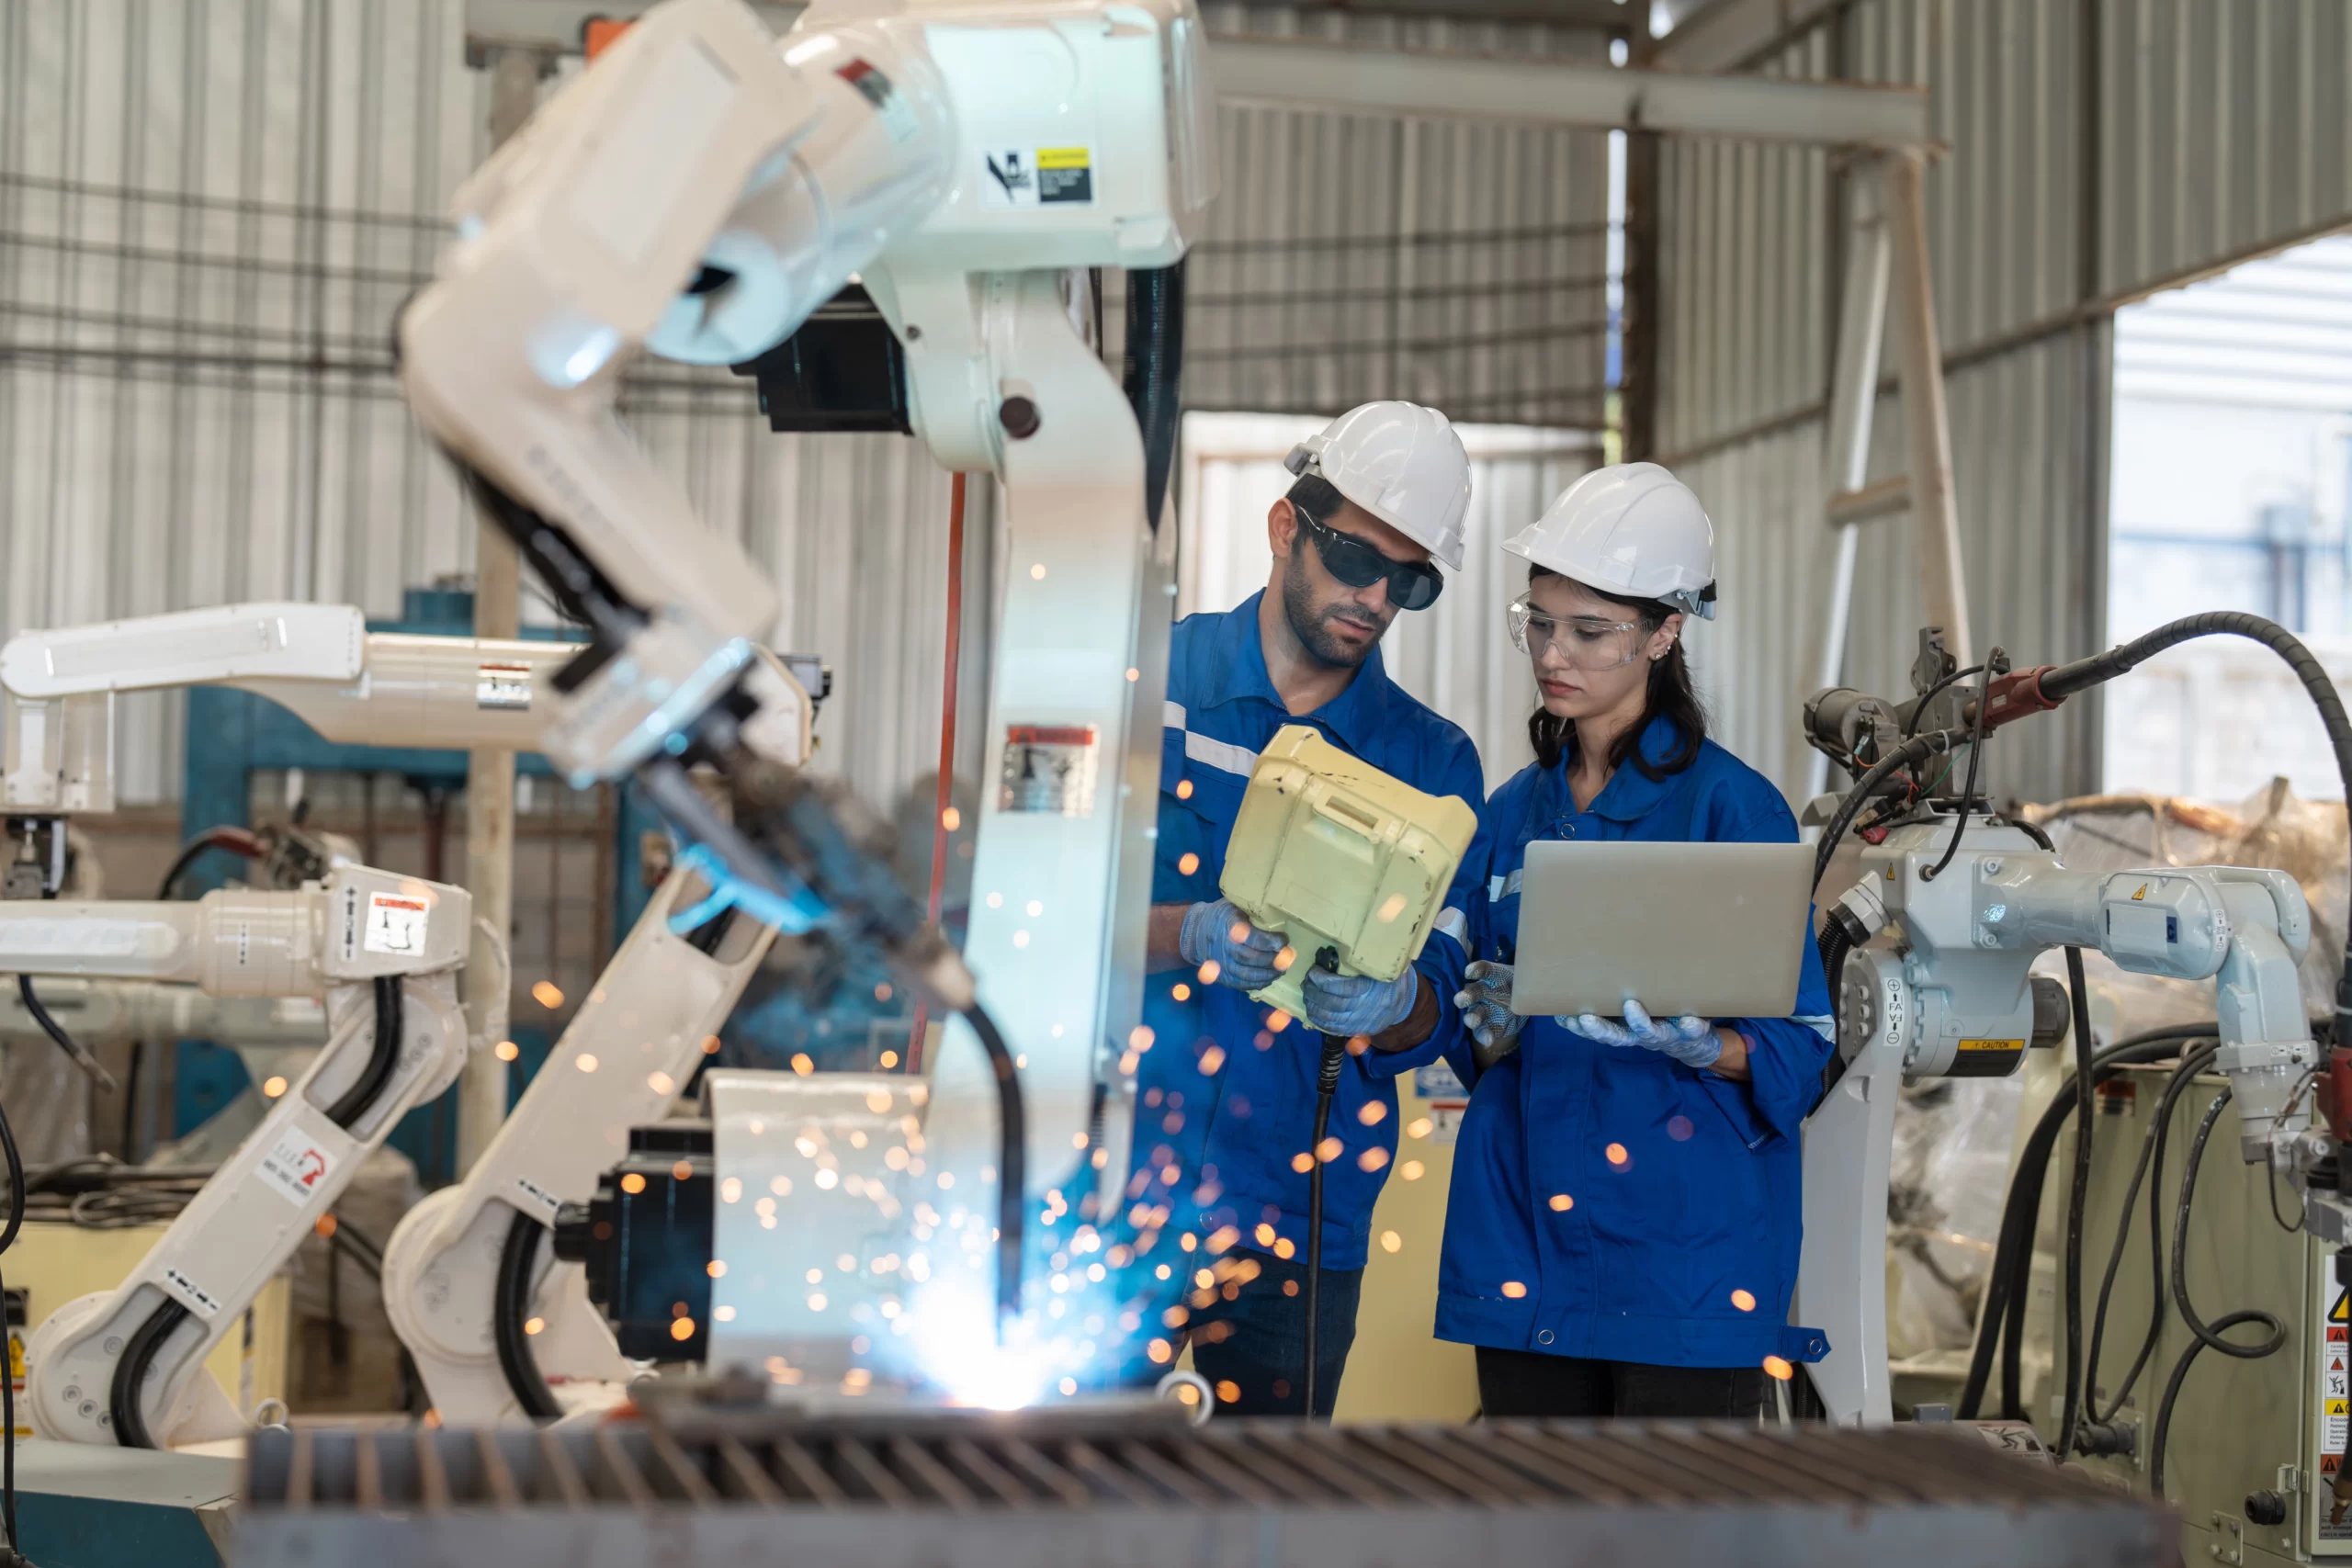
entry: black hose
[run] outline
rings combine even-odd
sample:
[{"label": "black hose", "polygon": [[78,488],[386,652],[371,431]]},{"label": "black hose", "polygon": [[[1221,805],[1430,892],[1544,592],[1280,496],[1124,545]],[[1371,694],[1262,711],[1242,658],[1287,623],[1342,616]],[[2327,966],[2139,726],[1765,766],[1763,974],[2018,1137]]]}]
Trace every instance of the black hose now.
[{"label": "black hose", "polygon": [[997,1025],[977,1000],[962,1012],[988,1055],[998,1086],[1000,1108],[998,1327],[1020,1312],[1025,1206],[1025,1109],[1015,1062]]},{"label": "black hose", "polygon": [[1347,1037],[1325,1033],[1318,1068],[1317,1097],[1309,1154],[1306,1261],[1303,1405],[1306,1419],[1312,1420],[1316,1414],[1317,1378],[1319,1351],[1319,1287],[1324,1203],[1324,1160],[1321,1147],[1328,1134],[1329,1122],[1346,1055]]},{"label": "black hose", "polygon": [[[1979,779],[1988,704],[1984,701],[1996,666],[2006,668],[2007,660],[1997,647],[1982,669],[1975,716],[1970,738],[1969,761],[1962,794],[1959,811],[1951,839],[1938,863],[1921,873],[1922,881],[1931,882],[1940,875],[1953,859],[1968,822]],[[2079,972],[2079,956],[2073,961]]]},{"label": "black hose", "polygon": [[214,828],[202,830],[183,844],[159,883],[156,897],[160,902],[174,899],[174,888],[202,854],[216,849],[227,853],[243,853],[243,839],[237,830]]},{"label": "black hose", "polygon": [[2080,948],[2070,944],[2064,951],[2072,1004],[2075,1055],[2076,1138],[2064,1237],[2066,1376],[2057,1454],[2062,1464],[2073,1454],[2079,1429],[2083,1392],[2083,1246],[2093,1141],[2095,1052],[2091,1034],[2086,978]]},{"label": "black hose", "polygon": [[338,1127],[348,1131],[376,1100],[398,1065],[403,999],[398,976],[379,976],[374,979],[375,1024],[372,1052],[359,1077],[326,1111],[327,1118]]},{"label": "black hose", "polygon": [[1823,834],[1816,852],[1816,862],[1812,886],[1816,894],[1836,847],[1880,784],[1903,767],[1916,763],[1966,739],[1965,731],[1936,730],[1910,739],[1873,764],[1857,782],[1853,788],[1845,794],[1838,809]]},{"label": "black hose", "polygon": [[[2171,1273],[2172,1301],[2195,1339],[2176,1363],[2157,1407],[2151,1440],[2150,1472],[2152,1494],[2163,1497],[2165,1461],[2170,1424],[2179,1392],[2196,1358],[2207,1348],[2238,1359],[2258,1359],[2275,1353],[2287,1342],[2287,1327],[2276,1315],[2257,1309],[2233,1310],[2208,1325],[2199,1317],[2188,1295],[2185,1258],[2196,1180],[2207,1142],[2221,1113],[2232,1098],[2233,1089],[2225,1088],[2215,1098],[2203,1117],[2185,1164],[2177,1208]],[[2234,1343],[2220,1337],[2222,1330],[2246,1324],[2267,1325],[2271,1332],[2257,1344]]]},{"label": "black hose", "polygon": [[17,987],[20,999],[29,1014],[50,1040],[62,1051],[80,1071],[105,1089],[111,1090],[118,1085],[114,1077],[90,1052],[76,1042],[57,1021],[38,998],[31,974],[20,973],[17,977]]},{"label": "black hose", "polygon": [[[15,1474],[15,1446],[16,1415],[12,1375],[0,1375],[0,1525],[5,1525],[6,1543],[13,1557],[18,1545]],[[0,1230],[0,1255],[5,1255],[19,1235],[28,1202],[28,1187],[24,1165],[5,1110],[0,1110],[0,1151],[5,1153],[9,1206],[5,1230]],[[0,1283],[0,1300],[5,1300],[5,1283]],[[0,1324],[0,1333],[6,1333],[6,1324]]]},{"label": "black hose", "polygon": [[140,1400],[141,1386],[162,1345],[188,1315],[187,1309],[175,1299],[167,1299],[132,1333],[116,1367],[109,1389],[109,1409],[118,1444],[122,1447],[151,1449],[156,1447],[146,1427]]},{"label": "black hose", "polygon": [[[2099,1425],[2115,1421],[2159,1343],[2166,1308],[2161,1194],[2164,1151],[2167,1144],[2172,1111],[2179,1096],[2211,1060],[2214,1048],[2203,1047],[2188,1051],[2168,1080],[2143,1135],[2141,1151],[2120,1207],[2114,1240],[2093,1314],[2086,1364],[2087,1420]],[[2151,1316],[2141,1347],[2106,1409],[2099,1408],[2098,1371],[2112,1292],[2132,1225],[2132,1211],[2144,1184],[2148,1192],[2152,1282]]]},{"label": "black hose", "polygon": [[509,1389],[525,1416],[536,1420],[553,1420],[565,1414],[538,1369],[528,1341],[526,1326],[539,1244],[547,1229],[537,1219],[518,1210],[514,1213],[500,1253],[493,1303],[493,1333],[498,1361]]},{"label": "black hose", "polygon": [[1179,393],[1183,348],[1185,263],[1181,259],[1168,267],[1132,270],[1126,274],[1124,388],[1137,422],[1144,442],[1146,522],[1155,534],[1159,529],[1177,439],[1181,415]]},{"label": "black hose", "polygon": [[1917,727],[1934,698],[1956,682],[1984,670],[1984,665],[1977,664],[1955,670],[1929,686],[1914,705],[1911,716],[1903,725],[1902,735],[1906,739],[1917,733]]},{"label": "black hose", "polygon": [[[2047,1163],[2066,1119],[2075,1113],[2080,1098],[2062,1091],[2048,1106],[2024,1143],[2005,1205],[1970,1371],[1956,1414],[1963,1420],[1977,1418],[1997,1349],[2005,1351],[2006,1418],[2017,1418],[2017,1360],[2026,1292],[2018,1287],[2024,1270],[2030,1268]],[[2214,1026],[2207,1024],[2195,1035],[2177,1028],[2134,1036],[2099,1051],[2093,1059],[2095,1085],[2127,1063],[2154,1060],[2174,1053],[2184,1039],[2212,1038]]]},{"label": "black hose", "polygon": [[[118,1362],[110,1386],[109,1404],[117,1441],[122,1447],[153,1448],[137,1395],[161,1347],[188,1314],[175,1299],[167,1299],[133,1332]],[[347,1132],[376,1102],[398,1065],[403,999],[398,976],[379,976],[374,980],[375,1024],[371,1054],[356,1082],[325,1111],[330,1122]]]},{"label": "black hose", "polygon": [[[2214,635],[2234,636],[2262,644],[2278,655],[2292,670],[2312,701],[2328,737],[2347,801],[2352,801],[2352,721],[2325,670],[2295,636],[2273,621],[2244,612],[2216,611],[2183,617],[2107,651],[2050,669],[2034,684],[2043,700],[2053,703],[2126,672],[2151,657],[2189,639]],[[2347,924],[2345,970],[2339,979],[2335,1000],[2335,1042],[2352,1042],[2352,924]]]}]

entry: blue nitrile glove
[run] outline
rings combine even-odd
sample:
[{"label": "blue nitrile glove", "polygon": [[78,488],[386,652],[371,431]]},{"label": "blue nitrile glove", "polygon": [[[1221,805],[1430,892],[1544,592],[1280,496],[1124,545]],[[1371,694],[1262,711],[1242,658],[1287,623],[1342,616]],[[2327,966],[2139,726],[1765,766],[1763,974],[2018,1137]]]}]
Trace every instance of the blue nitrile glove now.
[{"label": "blue nitrile glove", "polygon": [[1368,1036],[1383,1032],[1406,1020],[1413,1010],[1419,989],[1418,973],[1409,966],[1396,980],[1383,981],[1362,976],[1344,976],[1318,966],[1310,970],[1302,983],[1307,1022],[1312,1029],[1332,1035]]},{"label": "blue nitrile glove", "polygon": [[1589,1013],[1555,1021],[1587,1038],[1613,1046],[1641,1046],[1661,1053],[1696,1070],[1709,1067],[1721,1056],[1722,1043],[1711,1021],[1692,1015],[1667,1021],[1654,1021],[1636,1000],[1626,1001],[1623,1024]]},{"label": "blue nitrile glove", "polygon": [[1515,971],[1513,965],[1476,960],[1464,969],[1465,987],[1453,998],[1463,1014],[1464,1024],[1473,1040],[1473,1056],[1482,1069],[1515,1052],[1524,1020],[1510,1010],[1511,995]]},{"label": "blue nitrile glove", "polygon": [[1272,983],[1277,974],[1275,959],[1287,944],[1282,934],[1257,930],[1232,903],[1223,899],[1193,904],[1185,913],[1180,934],[1179,950],[1187,963],[1199,966],[1216,964],[1214,976],[1203,976],[1204,983],[1216,982],[1246,992],[1260,989]]}]

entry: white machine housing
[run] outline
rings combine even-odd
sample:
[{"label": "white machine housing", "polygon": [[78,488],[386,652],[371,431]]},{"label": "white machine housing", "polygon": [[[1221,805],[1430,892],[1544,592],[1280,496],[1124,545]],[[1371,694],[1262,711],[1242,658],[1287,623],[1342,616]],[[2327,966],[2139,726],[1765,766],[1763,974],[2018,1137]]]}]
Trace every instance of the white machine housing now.
[{"label": "white machine housing", "polygon": [[2233,1086],[2245,1156],[2297,1177],[2326,1151],[2301,1093],[2319,1057],[2304,1013],[2297,965],[2311,939],[2310,911],[2298,883],[2283,871],[2223,867],[2154,868],[2103,874],[2067,869],[2015,827],[1976,822],[1940,874],[1925,875],[1942,857],[1952,829],[1942,821],[1899,827],[1860,854],[1861,878],[1838,902],[1867,930],[1886,934],[1848,955],[1838,1002],[1845,1071],[1804,1130],[1804,1231],[1794,1320],[1825,1331],[1830,1349],[1809,1371],[1833,1421],[1881,1425],[1892,1420],[1885,1325],[1885,1213],[1895,1104],[1904,1082],[1939,1076],[1998,1076],[2016,1069],[2034,1032],[2029,969],[2039,954],[2064,944],[2102,952],[2127,971],[2215,983],[2221,1047],[2214,1065]]},{"label": "white machine housing", "polygon": [[[1094,1124],[1121,1129],[1137,1031],[1174,530],[1153,531],[1145,514],[1142,438],[1120,389],[1084,334],[1083,266],[1172,265],[1215,192],[1203,39],[1189,0],[952,1],[889,7],[820,6],[779,41],[735,0],[672,0],[650,10],[459,190],[457,242],[401,321],[403,385],[420,418],[457,455],[536,517],[514,523],[543,570],[594,574],[643,619],[605,628],[620,649],[566,697],[542,748],[578,779],[618,776],[662,752],[727,692],[776,613],[774,592],[731,539],[701,525],[681,488],[657,474],[610,414],[621,374],[641,347],[699,362],[745,358],[777,341],[858,272],[906,351],[913,425],[943,465],[997,473],[1004,488],[1010,582],[996,655],[968,956],[986,1002],[1024,1061],[1031,1190],[1061,1186],[1081,1160],[1118,1174],[1123,1152],[1091,1147]],[[974,1201],[994,1182],[995,1087],[959,1022],[934,1061],[929,1122],[932,1165]],[[804,1302],[800,1314],[762,1326],[785,1340],[836,1348],[863,1336]],[[969,978],[944,969],[922,980],[951,1009],[969,1000]],[[817,1266],[812,1244],[780,1231],[776,1262]],[[775,882],[766,862],[738,844],[729,857],[747,880]],[[1010,182],[1012,152],[1028,161],[1030,186]]]},{"label": "white machine housing", "polygon": [[[406,1111],[455,1082],[469,1043],[454,983],[471,936],[471,900],[463,889],[367,868],[345,867],[296,892],[216,891],[193,903],[0,901],[0,972],[192,982],[216,997],[322,997],[329,1043],[119,1288],[65,1303],[34,1332],[27,1350],[31,1422],[43,1438],[114,1444],[108,1390],[133,1332],[167,1303],[183,1308],[135,1394],[150,1435],[163,1447],[240,1435],[245,1419],[202,1369],[202,1360]],[[397,1055],[379,1092],[343,1127],[327,1111],[367,1074],[375,1042],[378,979],[397,979],[402,1005]]]}]

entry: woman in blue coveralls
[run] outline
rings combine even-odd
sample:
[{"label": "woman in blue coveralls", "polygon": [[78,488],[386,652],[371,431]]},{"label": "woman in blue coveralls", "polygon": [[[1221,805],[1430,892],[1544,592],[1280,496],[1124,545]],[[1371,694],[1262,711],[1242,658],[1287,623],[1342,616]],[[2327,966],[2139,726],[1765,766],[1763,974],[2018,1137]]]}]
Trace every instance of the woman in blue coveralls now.
[{"label": "woman in blue coveralls", "polygon": [[1631,1001],[1623,1018],[1517,1018],[1509,1010],[1524,852],[1532,840],[1794,842],[1797,824],[1775,786],[1709,739],[1679,639],[1686,616],[1713,615],[1713,530],[1696,497],[1661,467],[1637,462],[1587,474],[1504,547],[1529,561],[1529,590],[1510,610],[1512,640],[1530,655],[1543,696],[1530,727],[1538,759],[1490,797],[1481,820],[1490,863],[1470,914],[1473,961],[1464,970],[1462,1030],[1449,1054],[1474,1087],[1456,1152],[1442,1258],[1437,1335],[1474,1346],[1487,1416],[1750,1417],[1766,1404],[1770,1381],[1826,1348],[1818,1334],[1787,1324],[1801,1239],[1799,1125],[1816,1100],[1833,1034],[1826,986],[1813,943],[1806,942],[1795,1017],[1777,1019],[1655,1018]]}]

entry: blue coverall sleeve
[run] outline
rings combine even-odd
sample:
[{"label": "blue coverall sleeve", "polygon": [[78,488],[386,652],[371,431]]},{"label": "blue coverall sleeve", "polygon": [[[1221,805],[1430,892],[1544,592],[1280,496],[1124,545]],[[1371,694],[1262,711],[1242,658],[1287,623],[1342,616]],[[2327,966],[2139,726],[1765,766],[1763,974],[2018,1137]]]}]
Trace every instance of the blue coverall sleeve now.
[{"label": "blue coverall sleeve", "polygon": [[[1457,1037],[1467,1042],[1453,998],[1463,985],[1463,971],[1476,953],[1471,919],[1474,904],[1482,907],[1490,847],[1486,812],[1478,810],[1478,829],[1457,868],[1438,919],[1414,966],[1433,995],[1438,1010],[1437,1024],[1422,1043],[1398,1052],[1371,1051],[1365,1055],[1365,1066],[1374,1077],[1394,1077],[1436,1061]],[[1474,747],[1464,737],[1447,761],[1442,787],[1430,793],[1460,798],[1476,810],[1484,797],[1484,775]]]},{"label": "blue coverall sleeve", "polygon": [[[1794,1010],[1788,1018],[1724,1020],[1748,1042],[1749,1077],[1744,1096],[1762,1128],[1793,1140],[1821,1095],[1822,1073],[1834,1048],[1835,1018],[1809,916],[1801,945],[1801,968]],[[1796,842],[1796,823],[1776,792],[1761,808],[1732,812],[1712,836],[1716,841]]]}]

